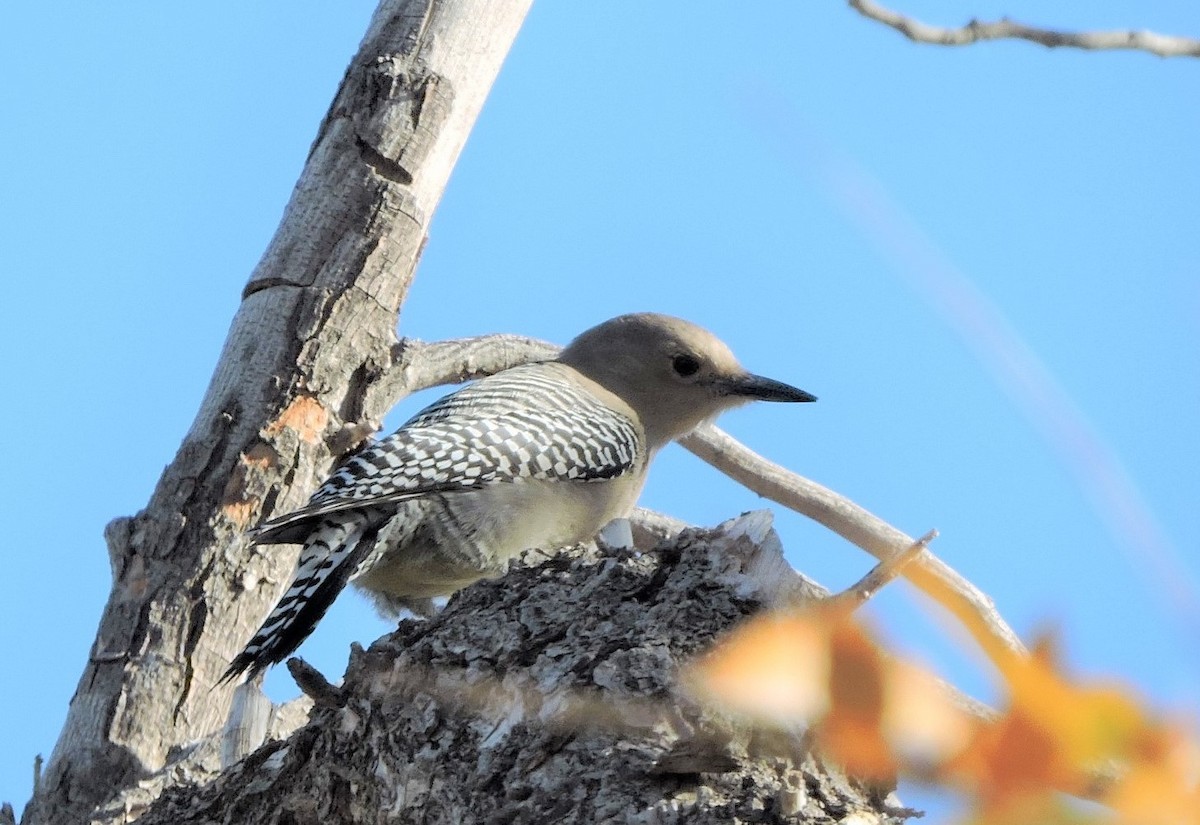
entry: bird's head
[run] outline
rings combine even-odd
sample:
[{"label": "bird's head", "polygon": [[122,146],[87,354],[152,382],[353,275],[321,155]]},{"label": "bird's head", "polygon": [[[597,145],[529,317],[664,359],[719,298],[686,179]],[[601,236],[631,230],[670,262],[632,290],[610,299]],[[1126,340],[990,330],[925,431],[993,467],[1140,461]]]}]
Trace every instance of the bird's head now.
[{"label": "bird's head", "polygon": [[750,401],[809,402],[817,398],[792,386],[748,372],[739,363],[727,346],[710,332],[688,321],[656,313],[637,313],[616,317],[582,333],[563,350],[558,359],[623,399],[639,416],[651,446],[657,447],[688,432],[727,409]]}]

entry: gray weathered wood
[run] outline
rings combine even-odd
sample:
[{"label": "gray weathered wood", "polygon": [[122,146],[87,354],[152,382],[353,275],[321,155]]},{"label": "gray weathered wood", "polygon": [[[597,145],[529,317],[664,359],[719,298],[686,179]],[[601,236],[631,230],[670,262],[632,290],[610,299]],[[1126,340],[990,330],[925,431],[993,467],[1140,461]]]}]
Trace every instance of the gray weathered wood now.
[{"label": "gray weathered wood", "polygon": [[699,701],[679,685],[678,670],[744,617],[761,609],[825,594],[787,567],[767,513],[753,513],[711,530],[688,530],[645,554],[582,548],[516,567],[501,580],[481,582],[457,594],[436,619],[403,622],[397,632],[354,655],[338,700],[314,710],[309,724],[284,741],[270,743],[209,786],[171,788],[140,821],[146,825],[421,822],[426,823],[769,823],[898,822],[913,812],[899,807],[887,789],[851,780],[809,752],[800,736],[754,729]]},{"label": "gray weathered wood", "polygon": [[79,823],[124,789],[157,774],[185,750],[219,733],[229,709],[233,686],[214,686],[220,673],[268,611],[292,570],[294,555],[276,550],[267,554],[248,548],[243,531],[265,514],[299,504],[328,470],[356,422],[382,419],[385,401],[373,385],[396,355],[396,322],[424,241],[427,225],[461,148],[530,4],[528,0],[383,0],[322,124],[280,226],[249,282],[197,417],[142,513],[114,521],[105,532],[115,581],[56,749],[22,820],[28,823]]}]

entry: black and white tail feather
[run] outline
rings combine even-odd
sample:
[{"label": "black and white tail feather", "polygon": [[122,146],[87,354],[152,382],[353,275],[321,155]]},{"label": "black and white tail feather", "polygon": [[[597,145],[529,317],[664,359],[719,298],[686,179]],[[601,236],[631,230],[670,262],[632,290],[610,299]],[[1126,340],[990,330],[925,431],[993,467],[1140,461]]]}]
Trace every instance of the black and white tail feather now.
[{"label": "black and white tail feather", "polygon": [[256,544],[304,543],[293,582],[241,654],[234,659],[221,681],[248,673],[251,677],[288,656],[314,629],[340,591],[370,563],[377,536],[401,502],[426,495],[458,493],[524,478],[585,482],[600,481],[623,475],[635,466],[642,438],[632,420],[600,404],[595,397],[543,371],[543,365],[531,364],[486,378],[432,404],[388,437],[370,445],[344,462],[301,509],[267,522],[251,532]]},{"label": "black and white tail feather", "polygon": [[[220,681],[228,681],[246,671],[252,677],[265,668],[280,661],[294,650],[312,631],[374,544],[378,527],[371,525],[370,513],[358,509],[323,518],[308,538],[299,559],[293,582],[243,651],[233,661]],[[270,536],[272,525],[265,525],[261,535]],[[291,527],[293,522],[280,527]]]}]

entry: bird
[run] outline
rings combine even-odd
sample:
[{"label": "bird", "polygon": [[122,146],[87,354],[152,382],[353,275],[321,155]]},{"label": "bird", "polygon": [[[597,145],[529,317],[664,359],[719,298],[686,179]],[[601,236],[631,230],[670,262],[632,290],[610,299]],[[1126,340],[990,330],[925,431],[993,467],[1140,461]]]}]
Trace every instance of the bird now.
[{"label": "bird", "polygon": [[581,333],[554,358],[513,367],[467,385],[424,408],[393,433],[347,458],[300,509],[267,521],[250,531],[254,544],[303,544],[293,581],[241,653],[233,659],[221,681],[254,677],[293,652],[313,629],[349,582],[372,597],[382,612],[431,614],[434,598],[448,595],[478,580],[503,575],[511,559],[530,549],[557,549],[593,539],[612,519],[629,516],[653,458],[662,447],[729,409],[751,401],[812,402],[816,397],[794,386],[745,371],[726,344],[701,326],[669,315],[644,312],[617,316]]}]

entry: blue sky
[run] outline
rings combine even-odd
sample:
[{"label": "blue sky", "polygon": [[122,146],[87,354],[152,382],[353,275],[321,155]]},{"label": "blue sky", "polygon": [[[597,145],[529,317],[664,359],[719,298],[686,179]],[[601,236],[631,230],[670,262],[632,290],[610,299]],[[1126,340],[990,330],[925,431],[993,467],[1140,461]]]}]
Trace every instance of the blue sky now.
[{"label": "blue sky", "polygon": [[[767,2],[735,16],[664,3],[542,4],[530,16],[450,183],[401,324],[401,333],[431,340],[504,330],[563,342],[598,320],[644,308],[684,316],[715,329],[750,368],[818,394],[815,406],[756,405],[723,418],[725,428],[775,460],[843,493],[911,534],[940,529],[934,550],[991,595],[1019,633],[1057,629],[1077,673],[1122,679],[1158,706],[1197,711],[1200,649],[1196,610],[1200,391],[1199,62],[1135,54],[1052,51],[1015,42],[954,49],[915,46],[836,3]],[[8,525],[5,598],[0,599],[0,799],[25,802],[35,753],[50,756],[110,585],[102,526],[143,506],[195,413],[246,279],[274,229],[317,127],[374,6],[371,2],[278,4],[8,6],[0,12],[1,279],[0,338],[7,364],[0,444],[9,462],[0,508]],[[944,24],[1004,14],[1047,25],[1148,28],[1200,37],[1200,9],[1190,2],[977,5],[913,0],[904,9]],[[657,464],[642,503],[703,525],[767,505],[676,447]],[[985,699],[994,689],[973,655],[960,653],[923,603],[896,585],[869,610],[885,636]],[[817,525],[773,507],[792,563],[834,589],[852,583],[873,561]],[[341,673],[350,640],[369,643],[388,628],[354,595],[342,599],[301,653],[331,676]],[[295,692],[282,670],[267,679],[276,699]],[[388,423],[410,415],[422,399],[406,402]],[[1129,507],[1143,538],[1129,538]]]}]

